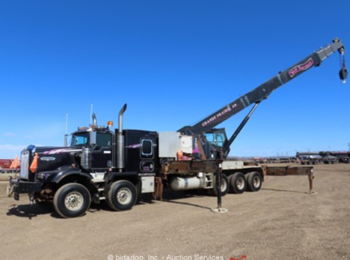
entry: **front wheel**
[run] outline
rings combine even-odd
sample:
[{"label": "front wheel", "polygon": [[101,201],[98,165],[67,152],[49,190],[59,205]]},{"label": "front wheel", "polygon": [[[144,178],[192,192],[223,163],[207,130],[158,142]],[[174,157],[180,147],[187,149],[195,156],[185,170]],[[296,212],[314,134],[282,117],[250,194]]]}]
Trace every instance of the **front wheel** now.
[{"label": "front wheel", "polygon": [[106,198],[107,203],[111,209],[117,211],[128,210],[132,208],[136,202],[137,198],[137,192],[135,186],[131,182],[124,180],[120,180],[111,184],[108,190]]},{"label": "front wheel", "polygon": [[91,197],[89,192],[87,188],[81,184],[75,183],[69,183],[64,185],[58,189],[54,196],[53,203],[55,211],[63,218],[72,218],[81,216],[89,209],[91,202]]}]

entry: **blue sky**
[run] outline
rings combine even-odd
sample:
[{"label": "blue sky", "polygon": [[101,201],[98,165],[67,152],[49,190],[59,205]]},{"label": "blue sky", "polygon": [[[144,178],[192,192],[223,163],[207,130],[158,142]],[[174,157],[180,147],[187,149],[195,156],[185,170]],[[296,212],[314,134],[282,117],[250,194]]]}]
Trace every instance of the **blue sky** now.
[{"label": "blue sky", "polygon": [[[14,158],[26,145],[63,145],[67,114],[68,118],[68,132],[72,132],[79,126],[87,126],[90,122],[91,106],[97,117],[98,124],[105,125],[108,120],[113,120],[117,126],[118,112],[124,103],[128,104],[124,124],[124,128],[163,131],[175,131],[185,125],[193,124],[291,66],[337,37],[350,46],[350,2],[345,0],[320,1],[262,1],[150,0],[58,1],[14,0],[0,2],[0,79],[1,99],[0,158]],[[350,144],[348,105],[350,86],[342,84],[338,78],[340,64],[337,52],[324,61],[320,67],[314,68],[278,89],[262,103],[231,147],[231,155],[242,156],[258,156],[295,155],[296,151],[348,150]],[[229,136],[234,131],[249,109],[245,109],[219,126],[226,127]]]}]

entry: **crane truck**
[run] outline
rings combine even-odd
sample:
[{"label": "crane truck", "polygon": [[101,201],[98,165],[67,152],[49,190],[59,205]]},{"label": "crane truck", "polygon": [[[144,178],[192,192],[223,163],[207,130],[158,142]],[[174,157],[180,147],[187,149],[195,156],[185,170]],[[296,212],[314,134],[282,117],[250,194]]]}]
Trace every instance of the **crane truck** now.
[{"label": "crane truck", "polygon": [[[105,201],[113,211],[130,210],[145,194],[156,193],[164,186],[176,191],[202,189],[218,196],[218,200],[229,191],[240,193],[247,188],[253,191],[259,190],[263,179],[262,171],[252,167],[247,168],[225,160],[229,154],[230,146],[249,119],[256,107],[276,89],[314,66],[319,66],[323,60],[338,50],[343,58],[343,65],[339,73],[341,79],[345,82],[347,75],[344,56],[345,50],[342,42],[336,38],[333,42],[313,53],[294,65],[278,74],[258,87],[210,115],[195,125],[183,127],[176,131],[170,132],[162,132],[143,130],[123,129],[123,119],[127,104],[120,109],[118,121],[118,128],[113,128],[113,122],[109,121],[106,126],[99,126],[96,117],[93,113],[93,123],[88,127],[79,127],[71,136],[71,143],[62,147],[38,146],[30,145],[21,152],[21,163],[20,174],[18,178],[10,179],[10,183],[14,189],[14,199],[19,200],[20,194],[28,194],[31,203],[35,202],[40,205],[48,203],[53,206],[57,214],[64,218],[78,217],[84,214],[89,208],[92,202],[97,203]],[[254,105],[232,136],[228,139],[224,128],[214,128],[219,124],[254,103]]]}]

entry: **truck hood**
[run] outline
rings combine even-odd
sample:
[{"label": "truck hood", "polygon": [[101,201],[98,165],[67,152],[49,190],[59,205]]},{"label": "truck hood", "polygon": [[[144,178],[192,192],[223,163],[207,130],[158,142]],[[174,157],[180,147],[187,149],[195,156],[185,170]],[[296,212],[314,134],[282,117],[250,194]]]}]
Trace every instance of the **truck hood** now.
[{"label": "truck hood", "polygon": [[32,156],[30,160],[31,162],[34,157],[34,154],[37,153],[39,157],[38,156],[37,170],[38,172],[43,171],[52,171],[57,169],[63,166],[72,165],[72,164],[79,165],[80,159],[75,156],[82,151],[82,147],[69,147],[47,146],[28,146],[28,150],[32,150]]},{"label": "truck hood", "polygon": [[50,146],[36,146],[34,150],[33,151],[34,153],[38,153],[40,155],[48,155],[64,153],[73,153],[82,151],[82,148],[80,147],[68,147]]}]

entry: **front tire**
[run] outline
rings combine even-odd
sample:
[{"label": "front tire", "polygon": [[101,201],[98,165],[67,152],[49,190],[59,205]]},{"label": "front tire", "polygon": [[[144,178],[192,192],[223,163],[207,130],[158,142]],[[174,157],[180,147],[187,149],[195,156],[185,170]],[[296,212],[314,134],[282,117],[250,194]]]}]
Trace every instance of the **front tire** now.
[{"label": "front tire", "polygon": [[109,189],[108,190],[106,198],[107,203],[112,210],[117,211],[129,210],[135,205],[137,198],[137,192],[135,186],[131,182],[124,180],[120,180],[111,184]]},{"label": "front tire", "polygon": [[53,203],[54,208],[57,214],[64,218],[72,218],[82,216],[89,209],[91,202],[91,197],[89,192],[87,188],[81,184],[75,183],[69,183],[64,185],[58,189],[54,196]]}]

